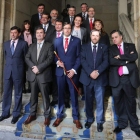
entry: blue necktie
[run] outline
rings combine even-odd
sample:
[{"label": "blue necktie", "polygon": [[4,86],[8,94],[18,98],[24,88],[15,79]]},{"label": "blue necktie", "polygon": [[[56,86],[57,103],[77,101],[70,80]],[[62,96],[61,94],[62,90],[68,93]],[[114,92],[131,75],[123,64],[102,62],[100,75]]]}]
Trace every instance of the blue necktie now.
[{"label": "blue necktie", "polygon": [[94,45],[93,48],[93,53],[92,51],[93,55],[94,65],[94,69],[95,69],[96,57],[96,47],[98,46]]},{"label": "blue necktie", "polygon": [[44,31],[46,32],[46,24],[44,27]]},{"label": "blue necktie", "polygon": [[14,53],[14,45],[15,41],[13,41],[11,47],[11,52],[13,56]]}]

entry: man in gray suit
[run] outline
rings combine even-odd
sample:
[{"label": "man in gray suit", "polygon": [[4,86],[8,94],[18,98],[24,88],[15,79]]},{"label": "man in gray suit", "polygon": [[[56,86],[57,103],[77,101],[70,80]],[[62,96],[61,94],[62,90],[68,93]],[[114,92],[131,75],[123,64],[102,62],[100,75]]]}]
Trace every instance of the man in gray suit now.
[{"label": "man in gray suit", "polygon": [[29,48],[28,52],[25,58],[26,62],[28,66],[28,71],[27,78],[29,82],[30,80],[31,90],[31,101],[30,110],[30,114],[26,121],[25,120],[24,124],[28,124],[32,121],[36,119],[37,106],[38,100],[38,96],[39,90],[42,94],[44,111],[45,120],[44,124],[47,126],[49,126],[50,122],[50,117],[51,111],[49,95],[49,85],[52,80],[52,70],[51,65],[53,61],[54,56],[53,49],[53,45],[47,42],[44,42],[45,34],[45,32],[43,28],[42,27],[38,27],[36,30],[36,33],[37,43],[32,44]]}]

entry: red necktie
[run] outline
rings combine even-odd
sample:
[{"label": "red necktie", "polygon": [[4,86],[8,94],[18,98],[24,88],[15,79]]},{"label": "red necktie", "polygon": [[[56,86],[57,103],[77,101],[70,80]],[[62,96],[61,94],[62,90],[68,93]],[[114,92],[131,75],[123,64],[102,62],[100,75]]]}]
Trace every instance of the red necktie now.
[{"label": "red necktie", "polygon": [[65,38],[65,48],[64,49],[66,54],[68,47],[68,38]]},{"label": "red necktie", "polygon": [[[123,66],[120,66],[118,70],[119,75],[121,76],[123,73]],[[121,55],[123,55],[123,52],[121,48],[121,45],[118,45],[120,52]]]},{"label": "red necktie", "polygon": [[60,37],[60,33],[58,31],[57,36],[58,39]]},{"label": "red necktie", "polygon": [[93,29],[92,18],[91,20],[90,18],[90,27],[92,31]]}]

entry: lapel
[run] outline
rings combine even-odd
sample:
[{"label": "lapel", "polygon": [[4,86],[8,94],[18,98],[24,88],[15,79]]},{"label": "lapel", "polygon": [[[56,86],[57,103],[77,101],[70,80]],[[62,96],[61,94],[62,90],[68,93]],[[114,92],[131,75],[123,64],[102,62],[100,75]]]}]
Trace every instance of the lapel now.
[{"label": "lapel", "polygon": [[82,27],[80,28],[81,34],[81,39],[83,39],[84,31]]},{"label": "lapel", "polygon": [[69,50],[70,50],[74,39],[72,35],[71,36],[68,47],[66,54],[67,54]]},{"label": "lapel", "polygon": [[[98,59],[101,54],[102,48],[102,47],[99,42],[98,47],[96,56],[96,60],[99,60]],[[97,62],[97,61],[96,61],[96,62]]]},{"label": "lapel", "polygon": [[12,56],[11,47],[11,40],[9,40],[8,43],[7,47],[8,49],[9,54]]},{"label": "lapel", "polygon": [[117,45],[114,45],[114,51],[115,55],[120,55],[120,51]]},{"label": "lapel", "polygon": [[45,48],[45,44],[47,43],[44,42],[39,55],[38,62]]},{"label": "lapel", "polygon": [[125,54],[129,53],[129,49],[127,45],[127,43],[123,43],[124,49],[124,54]]},{"label": "lapel", "polygon": [[87,54],[90,59],[90,61],[91,59],[93,63],[93,56],[91,46],[91,42],[89,43],[88,44],[87,49],[88,47],[87,52]]},{"label": "lapel", "polygon": [[13,55],[14,56],[17,51],[21,46],[20,47],[21,42],[20,39],[19,39],[16,47]]},{"label": "lapel", "polygon": [[33,56],[36,63],[37,61],[37,43],[34,43],[33,54]]},{"label": "lapel", "polygon": [[61,49],[61,52],[65,55],[64,47],[63,40],[63,34],[62,36],[58,38],[60,42],[60,46],[58,46],[58,49]]}]

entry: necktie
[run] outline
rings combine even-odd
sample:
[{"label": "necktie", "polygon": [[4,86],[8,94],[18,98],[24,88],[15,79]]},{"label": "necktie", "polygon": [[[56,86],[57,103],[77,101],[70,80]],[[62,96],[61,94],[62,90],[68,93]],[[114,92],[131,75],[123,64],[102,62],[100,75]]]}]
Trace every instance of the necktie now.
[{"label": "necktie", "polygon": [[57,36],[58,39],[60,37],[60,33],[58,31]]},{"label": "necktie", "polygon": [[14,53],[14,45],[15,41],[13,41],[11,47],[11,52],[13,56]]},{"label": "necktie", "polygon": [[93,55],[94,65],[94,69],[95,69],[96,57],[96,47],[98,46],[94,45],[93,48],[93,53],[92,51]]},{"label": "necktie", "polygon": [[42,14],[40,14],[40,24],[42,24],[41,18],[42,20]]},{"label": "necktie", "polygon": [[83,13],[83,18],[85,21],[85,13]]},{"label": "necktie", "polygon": [[44,25],[44,30],[46,33],[46,25]]},{"label": "necktie", "polygon": [[40,44],[42,43],[38,43],[37,54],[37,61],[38,61],[41,49]]},{"label": "necktie", "polygon": [[[121,66],[120,68],[119,66],[118,72],[120,76],[123,74],[123,66]],[[123,52],[121,48],[121,45],[118,45],[120,52],[121,55],[123,55]]]},{"label": "necktie", "polygon": [[92,18],[91,20],[90,18],[90,27],[92,31],[93,29]]},{"label": "necktie", "polygon": [[65,48],[64,49],[66,54],[68,47],[68,38],[65,38]]},{"label": "necktie", "polygon": [[73,21],[73,17],[71,15],[71,19],[70,23],[72,26]]}]

